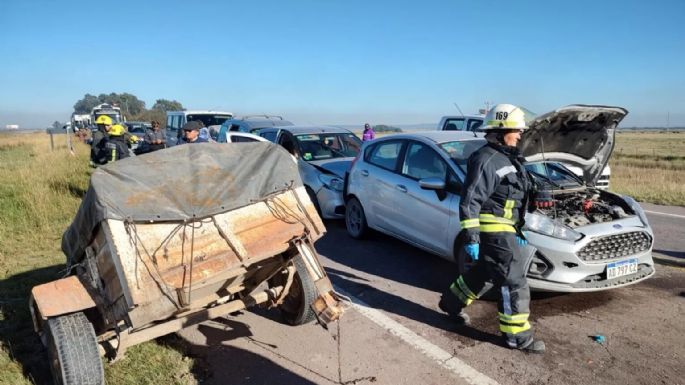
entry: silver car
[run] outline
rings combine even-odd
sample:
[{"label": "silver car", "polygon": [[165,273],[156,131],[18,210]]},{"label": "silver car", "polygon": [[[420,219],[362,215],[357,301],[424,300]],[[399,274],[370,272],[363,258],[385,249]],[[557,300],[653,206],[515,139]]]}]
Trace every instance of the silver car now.
[{"label": "silver car", "polygon": [[[551,199],[530,207],[525,227],[530,244],[523,250],[530,259],[528,277],[531,288],[548,291],[569,292],[594,291],[623,286],[648,278],[655,273],[652,256],[653,232],[641,207],[632,198],[611,193],[594,187],[613,149],[615,127],[628,112],[621,108],[594,106],[569,106],[536,118],[524,134],[519,145],[528,162],[526,167],[538,189]],[[481,134],[459,131],[442,131],[388,136],[366,144],[349,172],[346,188],[346,227],[352,238],[361,238],[372,228],[457,263],[461,272],[469,268],[470,260],[456,240],[460,230],[458,210],[462,185],[465,178],[468,156],[487,143]],[[563,164],[569,164],[583,169],[583,179],[574,174]]]},{"label": "silver car", "polygon": [[297,159],[300,175],[311,199],[322,217],[328,219],[343,218],[345,213],[343,194],[344,181],[345,175],[361,148],[362,142],[355,134],[348,130],[340,128],[323,126],[282,126],[284,127],[264,128],[259,130],[258,135],[268,140],[281,145]]}]

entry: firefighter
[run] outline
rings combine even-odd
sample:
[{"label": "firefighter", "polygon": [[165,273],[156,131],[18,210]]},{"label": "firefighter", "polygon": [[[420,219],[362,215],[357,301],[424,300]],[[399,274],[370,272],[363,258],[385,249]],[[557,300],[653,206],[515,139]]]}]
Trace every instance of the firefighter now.
[{"label": "firefighter", "polygon": [[109,134],[108,134],[113,124],[112,118],[106,115],[102,115],[97,118],[95,122],[98,128],[92,135],[91,146],[90,163],[93,167],[107,163],[105,147]]},{"label": "firefighter", "polygon": [[498,313],[500,330],[508,347],[531,353],[544,353],[545,347],[544,342],[533,338],[533,333],[529,320],[530,292],[526,277],[527,262],[521,250],[527,243],[521,230],[526,211],[531,184],[523,165],[523,159],[516,147],[522,132],[527,128],[526,115],[521,108],[508,104],[500,104],[493,107],[486,115],[483,129],[486,133],[487,144],[471,155],[468,161],[467,175],[460,202],[460,223],[462,228],[461,239],[465,240],[464,249],[474,263],[471,269],[456,279],[442,295],[438,306],[460,324],[469,324],[469,318],[463,309],[493,287],[499,292]]},{"label": "firefighter", "polygon": [[116,124],[111,127],[109,131],[109,138],[105,146],[107,150],[107,158],[108,162],[112,162],[128,157],[129,153],[127,144],[127,140],[125,134],[126,133],[125,129],[122,125]]}]

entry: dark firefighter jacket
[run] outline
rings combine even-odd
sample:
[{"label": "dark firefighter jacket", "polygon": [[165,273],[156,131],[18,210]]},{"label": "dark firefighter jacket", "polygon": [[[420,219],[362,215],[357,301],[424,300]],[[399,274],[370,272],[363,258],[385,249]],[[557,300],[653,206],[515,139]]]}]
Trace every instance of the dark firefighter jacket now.
[{"label": "dark firefighter jacket", "polygon": [[105,147],[107,152],[107,161],[111,162],[125,158],[129,156],[126,140],[124,136],[110,136],[107,142]]},{"label": "dark firefighter jacket", "polygon": [[523,164],[524,160],[516,148],[489,143],[469,156],[465,186],[462,192],[460,206],[460,219],[461,227],[467,231],[467,242],[479,243],[480,239],[479,232],[517,232],[522,227],[528,200],[528,195],[531,185]]}]

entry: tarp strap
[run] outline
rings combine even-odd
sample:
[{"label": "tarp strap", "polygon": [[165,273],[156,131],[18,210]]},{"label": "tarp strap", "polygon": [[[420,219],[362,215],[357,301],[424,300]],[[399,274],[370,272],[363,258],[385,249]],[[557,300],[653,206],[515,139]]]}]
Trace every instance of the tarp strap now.
[{"label": "tarp strap", "polygon": [[[183,225],[179,224],[165,239],[151,256],[149,252],[141,240],[137,232],[136,223],[129,218],[124,221],[126,231],[129,235],[130,240],[136,254],[136,263],[135,267],[136,283],[138,280],[138,260],[140,260],[144,265],[146,269],[161,291],[177,309],[182,308],[180,304],[164,282],[158,269],[157,266],[154,255]],[[153,268],[150,267],[143,258],[138,247],[138,242],[148,258],[152,261]]]}]

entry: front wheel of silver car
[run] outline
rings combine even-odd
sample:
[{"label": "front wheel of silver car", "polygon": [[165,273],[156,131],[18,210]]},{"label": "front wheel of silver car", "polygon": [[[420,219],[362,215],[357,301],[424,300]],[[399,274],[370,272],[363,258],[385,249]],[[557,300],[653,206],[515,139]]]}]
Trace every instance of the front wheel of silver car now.
[{"label": "front wheel of silver car", "polygon": [[361,204],[357,198],[353,197],[346,202],[345,218],[346,226],[348,234],[353,238],[360,239],[364,237],[368,231],[367,223],[363,208]]}]

